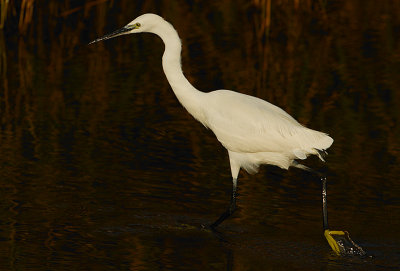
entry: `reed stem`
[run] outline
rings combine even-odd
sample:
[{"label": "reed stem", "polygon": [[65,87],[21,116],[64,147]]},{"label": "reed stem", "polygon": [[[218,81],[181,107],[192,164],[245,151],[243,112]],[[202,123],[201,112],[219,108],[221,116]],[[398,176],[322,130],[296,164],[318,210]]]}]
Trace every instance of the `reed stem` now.
[{"label": "reed stem", "polygon": [[7,17],[8,8],[9,0],[0,0],[0,9],[1,7],[0,16],[0,29],[3,29],[4,27],[5,22]]}]

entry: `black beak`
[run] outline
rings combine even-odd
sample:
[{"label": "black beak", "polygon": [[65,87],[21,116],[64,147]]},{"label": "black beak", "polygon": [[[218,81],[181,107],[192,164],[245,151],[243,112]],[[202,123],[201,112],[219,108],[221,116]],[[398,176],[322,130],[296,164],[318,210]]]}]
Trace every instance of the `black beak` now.
[{"label": "black beak", "polygon": [[95,43],[99,41],[110,39],[114,37],[126,34],[134,28],[126,26],[113,32],[109,34],[107,34],[89,43],[89,45]]}]

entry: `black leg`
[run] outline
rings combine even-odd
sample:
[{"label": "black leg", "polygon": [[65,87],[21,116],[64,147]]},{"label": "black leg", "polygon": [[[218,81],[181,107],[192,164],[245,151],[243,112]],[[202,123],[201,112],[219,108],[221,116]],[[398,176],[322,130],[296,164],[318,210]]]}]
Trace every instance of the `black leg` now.
[{"label": "black leg", "polygon": [[210,226],[213,230],[215,228],[225,220],[233,214],[236,208],[236,197],[237,183],[237,179],[233,179],[233,186],[232,193],[231,197],[230,204],[227,210],[223,213],[221,215],[215,222],[210,225]]},{"label": "black leg", "polygon": [[327,188],[326,181],[327,183],[326,177],[321,177],[322,185],[322,199],[323,207],[322,205],[323,215],[323,227],[324,231],[328,229],[329,229],[328,220],[327,200]]}]

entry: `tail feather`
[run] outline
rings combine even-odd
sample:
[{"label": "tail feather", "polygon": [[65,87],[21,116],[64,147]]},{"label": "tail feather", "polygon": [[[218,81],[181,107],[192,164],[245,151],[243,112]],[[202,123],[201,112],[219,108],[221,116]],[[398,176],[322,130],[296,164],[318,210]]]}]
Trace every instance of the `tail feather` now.
[{"label": "tail feather", "polygon": [[321,161],[325,162],[325,159],[324,158],[328,155],[327,151],[323,149],[323,150],[318,149],[314,149],[317,151],[317,154],[319,158]]}]

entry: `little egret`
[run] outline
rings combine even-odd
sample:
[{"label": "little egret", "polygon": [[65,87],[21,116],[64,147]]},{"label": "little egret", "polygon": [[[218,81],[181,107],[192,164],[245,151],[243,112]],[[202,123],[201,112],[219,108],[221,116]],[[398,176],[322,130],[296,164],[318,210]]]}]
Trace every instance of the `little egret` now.
[{"label": "little egret", "polygon": [[275,165],[283,169],[287,169],[292,166],[306,170],[310,169],[296,161],[305,159],[310,155],[317,155],[322,161],[326,150],[331,146],[334,140],[325,133],[307,128],[300,124],[292,117],[282,109],[270,103],[255,97],[227,90],[218,90],[207,93],[198,90],[190,84],[183,73],[181,65],[181,42],[177,32],[172,25],[156,14],[143,14],[120,29],[93,41],[90,44],[122,35],[146,32],[158,35],[163,41],[165,45],[165,49],[162,59],[163,70],[171,87],[179,101],[190,114],[207,128],[212,130],[218,140],[228,150],[233,186],[230,204],[228,208],[210,227],[213,229],[231,215],[236,207],[236,194],[238,174],[241,168],[252,174],[257,172],[260,165],[265,164]]}]

